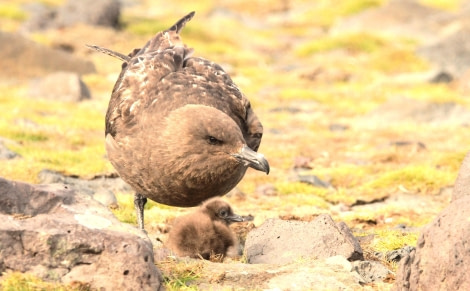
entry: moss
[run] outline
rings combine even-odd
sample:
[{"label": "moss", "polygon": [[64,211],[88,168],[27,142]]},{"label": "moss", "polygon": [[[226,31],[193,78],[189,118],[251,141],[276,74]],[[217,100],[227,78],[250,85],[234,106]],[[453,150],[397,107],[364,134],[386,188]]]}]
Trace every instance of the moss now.
[{"label": "moss", "polygon": [[40,291],[44,290],[63,291],[84,291],[91,290],[90,285],[85,283],[75,282],[70,285],[59,284],[59,283],[46,282],[39,278],[33,275],[16,272],[8,272],[2,274],[2,279],[0,282],[1,290],[6,291]]},{"label": "moss", "polygon": [[371,244],[371,248],[376,251],[381,252],[385,252],[393,250],[399,249],[405,246],[415,246],[419,236],[419,233],[415,232],[404,232],[397,230],[381,230],[376,232],[375,231],[375,236]]},{"label": "moss", "polygon": [[134,201],[133,203],[134,198],[133,194],[129,193],[116,193],[116,198],[118,202],[119,203],[117,203],[119,207],[111,209],[111,210],[118,220],[122,222],[131,224],[135,225],[137,224],[136,213],[135,215]]},{"label": "moss", "polygon": [[438,165],[439,168],[457,172],[460,168],[464,158],[468,151],[464,150],[465,151],[455,152],[446,152],[435,154],[433,158],[433,163],[437,165]]},{"label": "moss", "polygon": [[456,10],[462,5],[464,1],[460,0],[419,0],[418,2],[424,5],[433,7],[439,9],[455,11]]},{"label": "moss", "polygon": [[[188,209],[169,206],[157,203],[149,199],[148,198],[145,208],[145,222],[146,228],[151,228],[161,223],[166,223],[173,218],[181,213],[185,213]],[[110,209],[120,222],[128,223],[133,225],[137,225],[136,213],[134,206],[134,192],[119,193],[116,193],[116,198],[118,202],[118,208]]]},{"label": "moss", "polygon": [[453,184],[455,178],[454,174],[434,168],[436,167],[417,165],[411,165],[400,169],[389,171],[379,175],[377,178],[370,182],[366,183],[363,187],[364,190],[383,191],[388,189],[393,192],[397,191],[399,187],[403,187],[407,190],[414,193],[431,194],[437,194],[442,187],[444,186]]},{"label": "moss", "polygon": [[381,37],[370,34],[362,33],[356,33],[354,34],[348,34],[336,36],[328,36],[318,39],[313,40],[305,44],[298,47],[295,52],[299,57],[304,57],[313,54],[340,49],[346,50],[351,53],[372,53],[387,46],[387,41]]},{"label": "moss", "polygon": [[3,18],[13,20],[17,20],[22,21],[26,19],[27,18],[27,14],[22,10],[18,4],[10,3],[1,3],[0,6],[0,19]]},{"label": "moss", "polygon": [[126,17],[125,14],[122,18],[121,23],[125,31],[135,34],[145,36],[149,38],[154,35],[160,31],[167,29],[173,23],[167,23],[160,19],[155,19],[131,17]]},{"label": "moss", "polygon": [[449,102],[455,102],[461,104],[467,104],[468,101],[462,98],[457,92],[452,90],[447,84],[432,84],[427,83],[423,84],[418,84],[405,88],[404,88],[407,96],[414,99],[423,100],[440,103]]},{"label": "moss", "polygon": [[15,180],[20,179],[24,181],[37,182],[37,175],[40,170],[46,168],[72,175],[85,177],[112,171],[112,167],[105,158],[104,137],[104,112],[99,108],[86,102],[79,103],[57,102],[47,100],[33,99],[25,97],[26,93],[19,88],[9,87],[0,89],[0,101],[2,105],[2,116],[0,120],[0,136],[13,141],[8,145],[11,150],[20,154],[22,158],[14,159],[2,164],[1,169],[2,176]]},{"label": "moss", "polygon": [[380,71],[384,73],[393,74],[411,72],[417,72],[424,71],[429,69],[429,65],[426,61],[415,54],[413,50],[407,49],[400,49],[387,49],[383,50],[379,53],[373,55],[368,62],[367,66],[375,70]]},{"label": "moss", "polygon": [[325,1],[318,1],[317,4],[298,16],[298,20],[294,23],[298,24],[301,23],[327,28],[334,24],[339,18],[358,13],[366,9],[380,5],[386,1],[380,0],[348,0],[334,1],[329,0]]}]

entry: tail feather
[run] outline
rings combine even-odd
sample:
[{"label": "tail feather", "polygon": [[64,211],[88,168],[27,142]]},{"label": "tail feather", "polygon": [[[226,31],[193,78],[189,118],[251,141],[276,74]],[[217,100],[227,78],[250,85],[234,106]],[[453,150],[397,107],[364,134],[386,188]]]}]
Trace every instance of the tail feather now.
[{"label": "tail feather", "polygon": [[125,55],[115,51],[102,47],[95,45],[85,45],[89,48],[122,60],[124,62],[123,67],[124,68],[134,56],[146,53],[150,51],[162,51],[165,49],[172,47],[180,46],[185,48],[186,58],[190,56],[192,52],[192,49],[187,48],[183,43],[179,34],[182,29],[186,24],[186,23],[192,19],[196,12],[192,11],[178,21],[172,26],[166,30],[158,33],[151,39],[140,49],[136,49],[128,55]]},{"label": "tail feather", "polygon": [[87,45],[89,44],[85,45],[89,48],[97,51],[111,56],[119,59],[127,63],[131,58],[131,57],[120,53],[106,48],[95,45]]},{"label": "tail feather", "polygon": [[182,18],[178,21],[172,26],[168,29],[164,31],[158,33],[143,46],[138,54],[144,54],[150,51],[162,51],[165,49],[172,47],[180,46],[184,47],[184,45],[179,34],[179,33],[188,21],[190,21],[195,14],[195,12],[193,11]]},{"label": "tail feather", "polygon": [[192,19],[195,14],[195,11],[193,11],[188,14],[175,23],[173,26],[168,29],[168,31],[176,31],[176,33],[179,33],[186,23]]}]

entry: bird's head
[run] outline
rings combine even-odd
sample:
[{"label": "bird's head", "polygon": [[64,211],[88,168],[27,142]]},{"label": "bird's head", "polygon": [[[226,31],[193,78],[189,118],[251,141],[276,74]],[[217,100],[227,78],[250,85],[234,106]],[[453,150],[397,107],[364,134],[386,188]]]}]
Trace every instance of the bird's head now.
[{"label": "bird's head", "polygon": [[228,225],[234,222],[241,222],[245,220],[242,217],[234,213],[230,205],[226,202],[219,198],[212,198],[203,203],[200,209],[205,213],[210,216],[211,220],[216,221],[220,221]]},{"label": "bird's head", "polygon": [[248,167],[264,172],[268,174],[270,169],[269,164],[264,155],[253,150],[248,146],[243,136],[241,128],[235,121],[222,111],[209,106],[199,105],[187,105],[179,109],[175,110],[170,118],[175,119],[168,123],[170,127],[166,134],[168,138],[173,140],[175,152],[185,155],[186,161],[192,164],[194,170],[206,170],[211,167],[215,169],[220,168],[227,168],[227,174],[236,168],[245,170]]}]

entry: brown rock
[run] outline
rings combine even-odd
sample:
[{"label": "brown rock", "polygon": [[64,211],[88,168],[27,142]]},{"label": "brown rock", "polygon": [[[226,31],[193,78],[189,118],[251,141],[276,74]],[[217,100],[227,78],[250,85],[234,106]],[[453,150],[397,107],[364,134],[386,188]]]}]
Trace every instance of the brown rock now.
[{"label": "brown rock", "polygon": [[79,58],[67,52],[52,49],[29,40],[18,34],[5,32],[0,31],[0,43],[2,44],[0,48],[0,65],[3,69],[0,72],[0,76],[11,78],[24,78],[39,77],[48,72],[61,71],[66,71],[75,72],[81,74],[93,73],[95,70],[93,63]]},{"label": "brown rock", "polygon": [[269,219],[264,224],[250,232],[247,237],[245,245],[245,253],[249,263],[267,263],[282,264],[292,262],[301,258],[317,258],[319,259],[331,257],[337,255],[341,255],[352,261],[363,258],[362,251],[358,242],[352,234],[345,224],[336,224],[329,215],[324,214],[319,216],[311,222],[297,221],[288,221],[277,219]]},{"label": "brown rock", "polygon": [[62,185],[35,185],[10,181],[0,178],[0,245],[2,250],[0,254],[0,273],[9,270],[31,273],[46,280],[60,281],[67,283],[78,281],[89,283],[91,287],[101,290],[159,290],[161,286],[161,276],[153,261],[152,245],[146,236],[132,227],[121,223],[103,206],[89,197],[75,192]]},{"label": "brown rock", "polygon": [[30,89],[30,95],[35,97],[60,101],[76,102],[91,98],[90,92],[88,88],[77,73],[67,72],[56,72],[47,75],[41,79],[31,82]]},{"label": "brown rock", "polygon": [[458,176],[455,182],[454,187],[452,198],[452,202],[453,202],[465,196],[466,196],[470,195],[470,152],[468,152],[464,159],[460,168]]},{"label": "brown rock", "polygon": [[469,168],[469,155],[467,154],[459,173],[454,190],[453,202],[443,211],[439,215],[432,223],[425,227],[421,234],[415,251],[413,251],[400,262],[395,285],[395,290],[470,290],[470,246],[468,242],[470,237],[470,222],[469,218],[470,208]]}]

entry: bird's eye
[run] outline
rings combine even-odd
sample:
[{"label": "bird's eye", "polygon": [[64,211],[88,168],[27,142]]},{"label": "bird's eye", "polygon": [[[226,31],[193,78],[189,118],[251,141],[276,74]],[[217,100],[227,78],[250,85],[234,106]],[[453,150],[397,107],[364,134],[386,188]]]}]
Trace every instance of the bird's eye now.
[{"label": "bird's eye", "polygon": [[222,143],[222,141],[221,141],[216,138],[212,136],[208,136],[207,139],[208,143],[211,145],[217,145]]},{"label": "bird's eye", "polygon": [[220,217],[226,217],[228,213],[226,210],[221,210],[219,213]]}]

